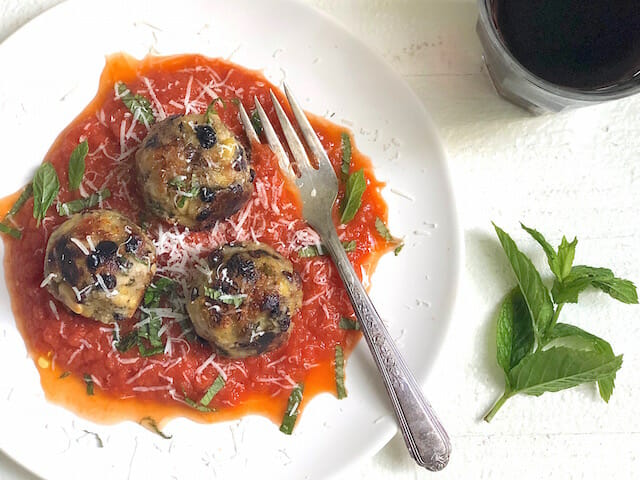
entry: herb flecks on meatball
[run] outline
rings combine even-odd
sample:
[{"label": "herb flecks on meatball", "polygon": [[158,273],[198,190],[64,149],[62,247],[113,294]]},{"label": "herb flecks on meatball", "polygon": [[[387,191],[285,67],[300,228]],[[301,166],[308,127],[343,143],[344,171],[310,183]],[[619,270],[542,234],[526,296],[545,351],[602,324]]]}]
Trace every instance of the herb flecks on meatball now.
[{"label": "herb flecks on meatball", "polygon": [[119,212],[108,210],[96,210],[86,213],[76,214],[57,228],[50,237],[47,246],[44,269],[44,283],[51,294],[75,313],[104,323],[108,323],[133,316],[156,270],[156,253],[154,245],[141,228]]},{"label": "herb flecks on meatball", "polygon": [[146,205],[154,214],[167,221],[196,229],[210,228],[218,219],[225,218],[240,210],[249,199],[253,190],[253,176],[244,147],[222,122],[216,113],[171,116],[152,126],[136,155],[137,174]]},{"label": "herb flecks on meatball", "polygon": [[233,358],[242,358],[258,355],[278,348],[287,341],[292,327],[292,319],[302,304],[302,290],[301,281],[290,262],[267,245],[259,243],[238,243],[226,245],[212,252],[207,259],[207,268],[202,268],[192,285],[191,296],[187,309],[197,334],[206,340],[221,354]]}]

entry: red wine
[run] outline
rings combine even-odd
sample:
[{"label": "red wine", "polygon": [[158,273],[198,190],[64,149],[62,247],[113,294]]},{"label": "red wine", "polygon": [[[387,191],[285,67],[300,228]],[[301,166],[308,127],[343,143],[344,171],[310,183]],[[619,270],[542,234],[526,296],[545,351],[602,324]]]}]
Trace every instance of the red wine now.
[{"label": "red wine", "polygon": [[640,72],[640,0],[495,0],[493,7],[496,26],[509,50],[524,67],[540,78],[562,86],[590,90],[619,84],[630,80]]}]

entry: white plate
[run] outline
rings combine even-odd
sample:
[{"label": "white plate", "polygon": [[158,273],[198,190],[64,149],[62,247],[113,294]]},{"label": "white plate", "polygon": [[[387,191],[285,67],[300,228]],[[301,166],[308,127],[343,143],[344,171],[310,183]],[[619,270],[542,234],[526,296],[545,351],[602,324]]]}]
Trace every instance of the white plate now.
[{"label": "white plate", "polygon": [[[305,108],[353,128],[358,148],[373,159],[379,177],[389,183],[385,192],[392,232],[405,233],[407,245],[399,256],[383,258],[373,281],[372,296],[419,380],[425,381],[446,331],[455,294],[460,258],[459,232],[445,158],[432,124],[418,99],[395,73],[343,28],[315,10],[291,0],[196,0],[173,2],[119,0],[99,3],[71,0],[39,16],[0,45],[0,125],[3,174],[0,178],[0,196],[11,193],[28,180],[59,131],[75,117],[94,95],[106,54],[122,50],[139,57],[150,51],[165,54],[194,52],[229,58],[242,65],[262,70],[276,84],[285,77],[297,93]],[[168,442],[128,421],[114,426],[95,425],[45,401],[36,371],[15,328],[5,287],[0,290],[0,449],[37,474],[48,479],[101,478],[224,478],[258,476],[269,478],[322,478],[381,448],[396,432],[389,406],[364,342],[357,347],[347,366],[349,397],[341,402],[326,393],[309,404],[292,437],[284,436],[271,422],[256,416],[229,423],[201,425],[177,418],[165,428],[174,437]],[[98,448],[94,437],[84,430],[99,433],[105,448]]]}]

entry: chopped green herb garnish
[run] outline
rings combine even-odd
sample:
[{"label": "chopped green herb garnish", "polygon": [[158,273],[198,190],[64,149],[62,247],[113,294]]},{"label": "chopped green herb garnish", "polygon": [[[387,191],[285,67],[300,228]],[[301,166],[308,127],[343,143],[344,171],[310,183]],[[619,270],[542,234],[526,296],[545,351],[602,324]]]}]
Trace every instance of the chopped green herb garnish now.
[{"label": "chopped green herb garnish", "polygon": [[237,97],[233,97],[231,100],[231,101],[234,105],[239,106],[241,102],[239,98]]},{"label": "chopped green herb garnish", "polygon": [[60,185],[57,173],[51,163],[45,162],[39,167],[34,176],[33,181],[33,194],[34,198],[33,215],[36,220],[38,227],[46,215],[47,211],[58,194]]},{"label": "chopped green herb garnish", "polygon": [[341,135],[342,160],[341,169],[341,178],[344,183],[347,179],[349,174],[352,157],[352,149],[350,137],[348,133],[344,132]]},{"label": "chopped green herb garnish", "polygon": [[179,175],[169,180],[168,185],[173,186],[180,189],[181,188],[185,188],[186,186],[186,182],[185,182],[187,177],[184,175]]},{"label": "chopped green herb garnish", "polygon": [[3,222],[4,223],[0,223],[0,232],[5,233],[13,237],[13,238],[20,239],[21,237],[21,231],[10,226]]},{"label": "chopped green herb garnish", "polygon": [[289,397],[285,413],[280,427],[280,431],[286,434],[291,435],[296,421],[299,414],[299,409],[303,396],[304,384],[298,384],[293,389]]},{"label": "chopped green herb garnish", "polygon": [[[300,258],[309,258],[319,256],[324,256],[328,254],[325,247],[322,243],[317,245],[311,245],[303,247],[296,252]],[[350,241],[345,241],[341,242],[346,253],[355,251],[357,245],[355,239]]]},{"label": "chopped green herb garnish", "polygon": [[85,140],[75,147],[70,156],[68,173],[69,187],[71,191],[76,190],[80,187],[85,171],[85,158],[88,153],[88,144],[87,140]]},{"label": "chopped green herb garnish", "polygon": [[339,324],[339,328],[346,330],[360,330],[360,325],[358,321],[345,317],[341,317]]},{"label": "chopped green herb garnish", "polygon": [[225,381],[223,377],[219,375],[207,391],[200,401],[200,405],[207,407],[211,402],[214,397],[225,385]]},{"label": "chopped green herb garnish", "polygon": [[217,97],[211,101],[207,108],[204,115],[204,119],[206,123],[211,124],[213,116],[218,116],[218,113],[216,109],[215,104],[219,102],[222,104],[223,109],[226,108],[225,100],[220,97]]},{"label": "chopped green herb garnish", "polygon": [[263,128],[261,120],[259,115],[258,110],[254,110],[250,118],[251,123],[257,135],[261,135],[263,132]]},{"label": "chopped green herb garnish", "polygon": [[160,300],[162,296],[171,294],[171,293],[175,287],[175,282],[169,278],[163,277],[156,277],[152,283],[145,292],[143,301],[144,307],[157,308],[160,304]]},{"label": "chopped green herb garnish", "polygon": [[119,81],[116,85],[116,91],[118,96],[133,115],[133,118],[138,121],[140,120],[147,126],[153,123],[155,119],[149,100],[145,97],[139,94],[133,95],[126,85]]},{"label": "chopped green herb garnish", "polygon": [[335,369],[336,383],[337,395],[338,399],[346,398],[347,394],[344,381],[344,354],[341,345],[336,345],[335,350]]},{"label": "chopped green herb garnish", "polygon": [[78,213],[86,209],[94,207],[100,204],[103,200],[107,199],[112,195],[108,187],[90,195],[89,197],[70,201],[62,204],[58,204],[57,210],[60,215],[66,216],[70,216],[76,213]]},{"label": "chopped green herb garnish", "polygon": [[171,439],[172,437],[171,435],[167,435],[160,430],[155,419],[149,416],[142,418],[139,422],[139,424],[157,434],[165,439]]},{"label": "chopped green herb garnish", "polygon": [[378,217],[376,217],[375,223],[375,227],[378,232],[385,240],[390,242],[395,240],[394,239],[394,238],[389,231],[388,228],[382,220]]},{"label": "chopped green herb garnish", "polygon": [[246,294],[229,294],[225,293],[218,289],[214,289],[207,286],[204,286],[205,297],[206,296],[214,300],[218,300],[223,303],[239,307],[247,296]]},{"label": "chopped green herb garnish", "polygon": [[346,185],[345,195],[341,204],[341,217],[340,221],[342,224],[346,224],[354,218],[361,205],[362,200],[362,196],[366,188],[366,180],[364,174],[364,169],[361,169],[349,175]]},{"label": "chopped green herb garnish", "polygon": [[86,384],[86,391],[87,395],[92,396],[94,395],[94,383],[92,377],[88,374],[84,374],[83,379]]},{"label": "chopped green herb garnish", "polygon": [[58,378],[61,379],[63,379],[71,375],[71,372],[69,371],[65,371],[61,373]]},{"label": "chopped green herb garnish", "polygon": [[133,330],[123,337],[120,338],[115,344],[116,349],[120,352],[123,353],[127,351],[133,347],[137,344],[137,336],[138,338],[137,330]]},{"label": "chopped green herb garnish", "polygon": [[399,239],[392,236],[388,228],[384,222],[377,216],[375,222],[375,227],[380,236],[388,242],[394,243],[398,245],[394,249],[394,255],[397,256],[400,252],[404,246],[404,243]]},{"label": "chopped green herb garnish", "polygon": [[22,207],[26,202],[33,194],[33,187],[32,183],[28,183],[17,200],[11,208],[7,214],[7,217],[15,216]]},{"label": "chopped green herb garnish", "polygon": [[191,407],[199,411],[204,413],[208,413],[213,412],[213,410],[198,403],[185,395],[184,398],[185,403]]}]

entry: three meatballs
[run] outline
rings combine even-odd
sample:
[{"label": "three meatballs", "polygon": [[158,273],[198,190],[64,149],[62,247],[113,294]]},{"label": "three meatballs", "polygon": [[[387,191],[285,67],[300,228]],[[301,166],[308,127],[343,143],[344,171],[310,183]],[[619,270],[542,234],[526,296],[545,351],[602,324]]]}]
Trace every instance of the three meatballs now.
[{"label": "three meatballs", "polygon": [[209,228],[219,219],[227,217],[241,209],[251,196],[253,188],[254,171],[249,167],[247,153],[241,143],[222,122],[217,114],[175,115],[153,125],[136,154],[136,163],[138,178],[146,205],[154,214],[167,221],[198,230]]},{"label": "three meatballs", "polygon": [[[145,203],[150,211],[164,220],[198,230],[212,227],[215,222],[238,211],[251,197],[255,172],[250,168],[244,147],[214,113],[201,115],[175,115],[152,126],[136,155],[136,168]],[[207,257],[207,268],[194,270],[187,310],[197,334],[223,355],[234,358],[244,358],[274,350],[287,341],[292,327],[292,318],[302,306],[302,283],[290,262],[269,246],[261,243],[231,243],[218,248]],[[95,210],[72,216],[51,235],[47,246],[44,272],[47,289],[74,313],[108,323],[133,316],[154,276],[156,269],[156,251],[151,239],[126,216],[112,210]]]},{"label": "three meatballs", "polygon": [[76,214],[57,228],[48,241],[45,258],[44,272],[46,287],[52,295],[63,303],[74,313],[108,323],[133,316],[156,271],[156,251],[152,242],[142,229],[125,216],[115,211],[107,210],[95,210],[85,213]]},{"label": "three meatballs", "polygon": [[261,354],[276,349],[287,340],[292,326],[292,318],[301,307],[303,294],[300,280],[291,263],[266,244],[256,243],[238,243],[226,245],[212,252],[207,259],[208,268],[194,279],[191,290],[191,298],[187,308],[197,334],[206,340],[220,353],[231,358],[241,358]]}]

